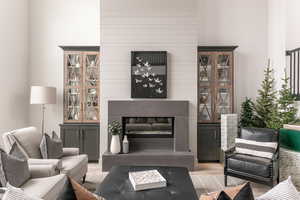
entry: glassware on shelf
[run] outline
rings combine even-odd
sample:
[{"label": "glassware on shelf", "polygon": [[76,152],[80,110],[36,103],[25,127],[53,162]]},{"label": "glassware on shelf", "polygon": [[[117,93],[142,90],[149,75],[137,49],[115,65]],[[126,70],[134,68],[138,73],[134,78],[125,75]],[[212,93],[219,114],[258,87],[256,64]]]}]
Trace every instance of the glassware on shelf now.
[{"label": "glassware on shelf", "polygon": [[200,59],[199,64],[199,81],[202,82],[206,82],[210,81],[211,73],[211,60],[210,56],[206,55],[202,55],[198,58]]},{"label": "glassware on shelf", "polygon": [[86,105],[89,107],[97,107],[98,105],[98,97],[96,88],[89,88],[88,90],[87,88],[86,99]]},{"label": "glassware on shelf", "polygon": [[221,117],[221,114],[226,114],[230,113],[230,93],[229,89],[225,88],[220,88],[218,89],[217,100],[217,109],[218,117],[217,115],[218,121]]},{"label": "glassware on shelf", "polygon": [[208,88],[200,88],[199,93],[199,116],[200,120],[207,121],[211,120],[212,118],[211,102],[211,98],[210,89]]},{"label": "glassware on shelf", "polygon": [[80,68],[80,55],[76,54],[71,54],[69,55],[68,56],[68,67],[71,68]]},{"label": "glassware on shelf", "polygon": [[98,59],[97,55],[88,55],[86,59],[87,64],[86,71],[86,81],[89,86],[95,86],[97,85],[98,77],[97,61]]},{"label": "glassware on shelf", "polygon": [[88,107],[86,108],[86,112],[85,114],[86,120],[98,120],[98,113],[97,108],[93,107]]},{"label": "glassware on shelf", "polygon": [[219,82],[226,82],[230,81],[229,74],[230,66],[229,68],[230,64],[230,56],[228,55],[219,55],[217,61],[217,77]]}]

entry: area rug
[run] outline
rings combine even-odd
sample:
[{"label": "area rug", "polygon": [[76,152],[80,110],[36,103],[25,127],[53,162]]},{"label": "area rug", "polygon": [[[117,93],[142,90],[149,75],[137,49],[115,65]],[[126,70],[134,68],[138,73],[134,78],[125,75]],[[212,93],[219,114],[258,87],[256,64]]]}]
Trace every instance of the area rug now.
[{"label": "area rug", "polygon": [[[198,195],[199,196],[202,194],[206,194],[215,191],[219,191],[225,188],[224,183],[224,176],[222,175],[199,175],[191,173],[191,178]],[[97,184],[100,184],[107,174],[107,173],[100,172],[99,168],[97,166],[93,166],[89,165],[89,170],[86,178],[86,182],[84,185],[88,190],[94,192],[96,188]],[[253,183],[251,183],[255,197],[257,197],[264,193],[270,189],[270,187],[264,185]],[[243,180],[231,177],[228,177],[228,185],[231,186],[239,185],[245,183]]]}]

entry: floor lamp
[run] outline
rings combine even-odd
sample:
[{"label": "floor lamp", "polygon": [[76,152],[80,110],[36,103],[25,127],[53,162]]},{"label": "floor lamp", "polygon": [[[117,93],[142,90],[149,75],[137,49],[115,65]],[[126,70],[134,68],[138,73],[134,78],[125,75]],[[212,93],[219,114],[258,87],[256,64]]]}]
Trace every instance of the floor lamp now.
[{"label": "floor lamp", "polygon": [[56,88],[52,87],[37,86],[33,86],[31,87],[30,104],[37,104],[42,105],[42,134],[44,134],[44,128],[45,114],[46,104],[56,104]]}]

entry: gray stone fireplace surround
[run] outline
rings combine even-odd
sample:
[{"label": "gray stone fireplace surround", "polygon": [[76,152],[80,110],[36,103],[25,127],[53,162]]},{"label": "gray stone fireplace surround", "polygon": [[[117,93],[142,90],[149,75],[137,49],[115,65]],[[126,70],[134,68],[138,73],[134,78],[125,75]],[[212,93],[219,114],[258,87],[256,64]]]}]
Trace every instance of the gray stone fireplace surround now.
[{"label": "gray stone fireplace surround", "polygon": [[189,101],[157,100],[126,100],[108,101],[108,123],[115,121],[119,121],[121,125],[124,117],[170,117],[174,118],[174,138],[130,138],[131,145],[129,154],[122,154],[114,155],[109,152],[110,143],[111,139],[111,135],[108,135],[107,152],[104,153],[102,159],[102,170],[107,171],[114,165],[162,166],[181,166],[186,167],[190,170],[194,170],[194,155],[189,150]]}]

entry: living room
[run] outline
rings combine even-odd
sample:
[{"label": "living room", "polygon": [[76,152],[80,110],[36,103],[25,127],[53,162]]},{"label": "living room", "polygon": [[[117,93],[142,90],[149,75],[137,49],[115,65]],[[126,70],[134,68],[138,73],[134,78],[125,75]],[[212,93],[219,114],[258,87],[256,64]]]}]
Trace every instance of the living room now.
[{"label": "living room", "polygon": [[[294,192],[300,189],[300,177],[296,163],[300,157],[297,131],[293,122],[298,116],[300,38],[298,1],[262,0],[162,0],[44,0],[2,1],[1,12],[1,64],[2,110],[0,132],[1,161],[0,170],[0,182],[3,188],[4,200],[11,199],[13,191],[33,196],[20,199],[90,199],[103,197],[107,200],[130,199],[210,199],[209,195],[216,191],[222,200],[226,194],[232,199],[300,199]],[[128,172],[155,170],[166,180],[166,186],[158,189],[135,191],[130,182]],[[34,174],[22,173],[24,179],[21,183],[13,185],[17,175],[5,173],[4,157],[14,156],[19,157],[24,153],[22,162]],[[254,165],[243,158],[237,159],[233,162],[226,152],[233,147],[237,147],[234,153],[250,156],[258,152],[262,155]],[[246,191],[254,194],[241,197],[230,194],[227,189]],[[276,152],[272,147],[270,143],[276,143]],[[262,134],[261,138],[254,138],[255,134]],[[46,153],[61,154],[53,157]],[[66,191],[71,186],[75,192]],[[49,189],[37,187],[43,184]],[[42,183],[35,186],[35,181]],[[84,191],[85,195],[77,193]]]}]

